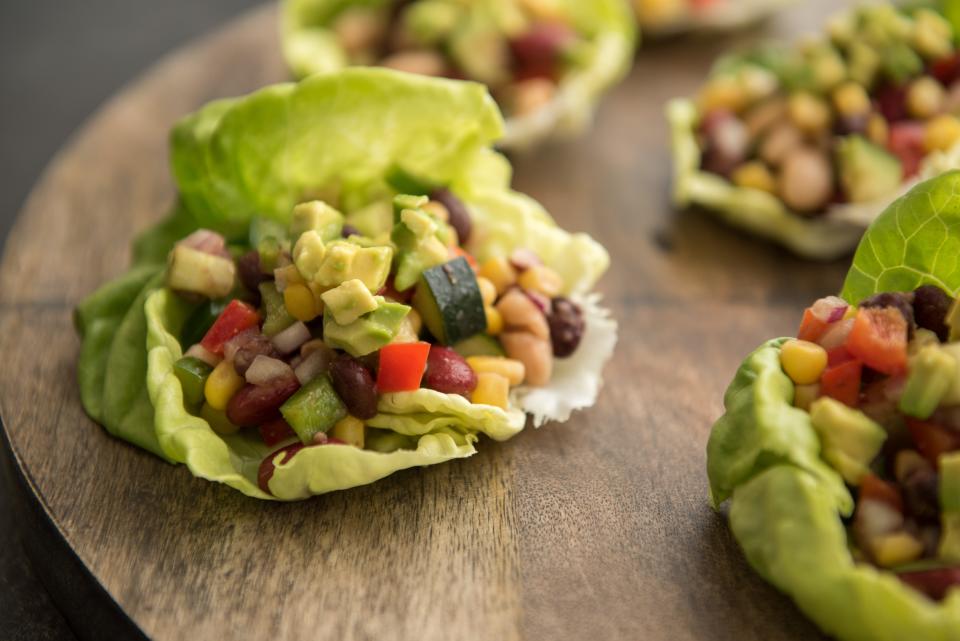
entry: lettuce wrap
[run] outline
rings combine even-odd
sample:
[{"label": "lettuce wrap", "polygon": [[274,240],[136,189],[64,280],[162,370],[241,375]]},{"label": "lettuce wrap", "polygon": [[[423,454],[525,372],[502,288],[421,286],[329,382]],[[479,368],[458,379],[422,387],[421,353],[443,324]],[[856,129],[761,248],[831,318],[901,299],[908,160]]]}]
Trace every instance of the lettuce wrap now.
[{"label": "lettuce wrap", "polygon": [[[429,465],[473,455],[479,434],[504,441],[523,429],[528,411],[537,423],[568,418],[571,411],[595,403],[602,368],[616,341],[616,326],[589,291],[610,264],[606,251],[586,235],[563,232],[537,202],[510,189],[510,164],[489,147],[503,133],[503,121],[483,85],[421,77],[386,70],[357,68],[266,88],[245,97],[216,101],[179,121],[171,136],[171,165],[179,190],[179,203],[169,218],[140,236],[134,244],[135,268],[91,295],[77,307],[76,324],[83,340],[78,374],[84,409],[110,432],[174,463],[183,463],[195,476],[223,483],[253,498],[291,500],[370,483],[401,469]],[[559,363],[549,383],[533,388],[517,385],[505,407],[472,403],[460,395],[427,389],[380,394],[376,415],[363,423],[362,446],[307,441],[290,432],[270,443],[253,429],[223,429],[223,412],[207,414],[191,404],[178,365],[204,343],[183,344],[198,316],[214,303],[196,295],[184,296],[171,289],[180,249],[192,239],[221,239],[204,260],[230,263],[259,242],[270,244],[277,229],[299,222],[290,216],[300,202],[324,214],[334,210],[316,199],[320,196],[339,203],[347,224],[371,229],[369,238],[356,231],[321,242],[338,249],[395,248],[399,260],[407,237],[397,236],[398,228],[415,220],[446,236],[456,231],[420,208],[427,199],[400,195],[394,200],[408,203],[396,223],[388,204],[400,179],[412,184],[441,186],[470,210],[473,228],[469,243],[455,249],[478,260],[502,264],[517,249],[537,254],[545,273],[556,274],[561,295],[580,304],[587,328],[580,348]],[[374,297],[384,309],[410,308]],[[324,315],[325,330],[340,325]]]},{"label": "lettuce wrap", "polygon": [[[941,62],[955,56],[954,27],[945,17],[929,8],[897,10],[892,5],[879,5],[839,14],[830,21],[825,37],[791,47],[770,44],[719,59],[697,99],[673,99],[666,107],[674,159],[673,201],[677,207],[701,206],[730,224],[785,246],[801,257],[828,261],[853,252],[865,229],[893,198],[907,192],[914,184],[960,165],[960,127],[955,128],[957,108],[944,98],[956,80],[952,73],[940,74]],[[916,98],[928,90],[933,99],[928,105]]]},{"label": "lettuce wrap", "polygon": [[[904,437],[902,420],[879,411],[874,390],[900,389],[881,382],[867,383],[850,410],[821,396],[827,393],[826,376],[818,383],[821,397],[805,410],[797,406],[812,385],[792,381],[782,350],[794,339],[780,338],[763,344],[743,362],[725,396],[726,412],[713,427],[707,450],[712,503],[717,508],[729,498],[729,524],[747,559],[757,572],[787,595],[827,633],[845,641],[917,639],[960,640],[960,592],[955,565],[955,497],[960,493],[950,432],[931,427],[946,417],[928,408],[920,422],[914,409],[904,415],[910,432]],[[960,292],[960,267],[957,262],[960,225],[960,172],[954,171],[920,184],[889,206],[868,229],[857,251],[840,298],[825,299],[855,326],[864,318],[891,313],[881,305],[912,299],[916,322],[910,342],[910,373],[921,370],[917,348],[939,350],[937,339],[927,328],[918,293],[902,295],[896,292],[930,292],[929,285],[954,297]],[[902,475],[906,460],[918,461],[935,480],[938,465],[942,537],[938,551],[913,551],[922,560],[881,562],[880,548],[865,546],[866,501],[876,500],[875,486],[901,488],[876,478],[875,474]],[[957,362],[948,358],[946,368],[924,379],[908,377],[899,401],[900,412],[908,412],[907,395],[953,407],[942,391],[944,382],[955,381]],[[825,430],[818,412],[828,407],[837,414],[878,433],[879,439],[858,452],[862,444],[839,440],[840,422]],[[925,449],[922,457],[896,450],[896,464],[884,469],[880,443],[889,439],[891,449],[930,446],[924,428],[947,439],[943,450]],[[837,465],[838,447],[870,465],[851,477],[849,466]],[[808,310],[799,334],[813,340],[810,328],[816,326],[817,305]],[[916,497],[904,491],[900,510],[917,520]],[[928,597],[933,572],[951,573],[934,598]],[[856,515],[848,486],[859,493]],[[841,349],[854,350],[853,330]],[[846,314],[847,305],[860,305],[856,316]],[[947,311],[946,332],[956,317]],[[910,583],[919,572],[921,583]],[[910,392],[912,381],[922,383]]]},{"label": "lettuce wrap", "polygon": [[705,32],[734,30],[759,21],[794,3],[792,0],[723,0],[718,2],[698,3],[691,0],[633,0],[642,32],[655,38],[671,36],[692,31]]},{"label": "lettuce wrap", "polygon": [[[528,148],[550,136],[577,134],[588,126],[600,97],[629,71],[636,39],[636,27],[626,0],[551,0],[529,4],[512,0],[475,0],[466,3],[447,0],[417,0],[402,6],[392,0],[367,0],[355,4],[334,0],[284,0],[281,29],[284,57],[296,77],[335,71],[354,64],[394,64],[382,56],[398,50],[414,50],[422,61],[424,51],[449,55],[453,69],[423,67],[422,72],[480,81],[489,85],[503,105],[532,105],[514,109],[507,117],[505,135],[496,142],[502,149]],[[534,67],[519,75],[518,85],[533,79],[525,98],[515,99],[514,92],[504,84],[519,40],[531,24],[565,25],[575,33],[576,44],[559,53],[563,71],[544,71],[542,53],[534,53]],[[534,47],[540,47],[546,39],[534,37]],[[408,71],[414,67],[398,63],[394,66]],[[514,53],[507,51],[510,40],[514,43]],[[544,89],[545,78],[554,86]]]}]

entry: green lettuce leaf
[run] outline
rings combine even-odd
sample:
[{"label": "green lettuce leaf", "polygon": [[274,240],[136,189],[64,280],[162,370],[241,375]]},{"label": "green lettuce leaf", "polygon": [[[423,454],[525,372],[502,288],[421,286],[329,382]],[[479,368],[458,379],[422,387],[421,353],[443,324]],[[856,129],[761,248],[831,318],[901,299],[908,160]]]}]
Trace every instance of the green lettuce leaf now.
[{"label": "green lettuce leaf", "polygon": [[960,290],[960,171],[950,171],[940,176],[919,184],[889,206],[870,226],[858,248],[843,288],[842,297],[854,304],[875,293],[885,291],[910,291],[923,284],[934,284],[956,296]]},{"label": "green lettuce leaf", "polygon": [[[587,125],[602,94],[627,74],[630,67],[637,37],[635,21],[627,2],[620,0],[559,0],[558,5],[574,27],[589,42],[577,53],[577,66],[562,79],[556,98],[541,111],[519,118],[512,118],[507,122],[506,135],[500,142],[502,148],[522,148],[531,146],[555,133],[578,133]],[[343,0],[286,0],[283,5],[281,31],[284,56],[293,73],[299,77],[333,72],[349,64],[348,57],[328,27],[343,9],[355,5],[379,7],[389,4],[389,0],[366,0],[350,3]],[[490,12],[495,12],[497,3],[488,1]]]},{"label": "green lettuce leaf", "polygon": [[855,563],[847,546],[847,537],[831,490],[822,480],[793,465],[774,465],[734,490],[730,511],[730,526],[751,565],[767,580],[792,597],[800,608],[827,633],[844,641],[899,641],[905,639],[922,639],[926,641],[955,641],[960,638],[960,591],[955,590],[943,603],[937,604],[904,584],[891,573]]},{"label": "green lettuce leaf", "polygon": [[225,484],[251,497],[265,499],[292,500],[306,498],[312,495],[371,483],[401,469],[438,463],[472,455],[474,437],[446,431],[421,436],[415,449],[381,453],[348,446],[321,446],[304,448],[283,465],[278,465],[269,484],[272,495],[262,491],[257,485],[257,474],[261,461],[272,452],[256,435],[248,432],[227,436],[218,435],[202,418],[191,415],[184,407],[181,385],[173,370],[173,365],[182,354],[176,335],[193,307],[167,289],[159,289],[146,299],[145,314],[149,330],[146,341],[149,357],[148,391],[155,413],[145,424],[155,426],[157,440],[168,458],[185,464],[195,476]]},{"label": "green lettuce leaf", "polygon": [[407,435],[418,435],[432,432],[441,427],[454,427],[463,430],[479,431],[498,441],[508,440],[523,429],[525,422],[525,414],[517,409],[504,410],[495,406],[471,404],[464,396],[442,393],[429,389],[420,389],[416,391],[382,394],[378,403],[379,414],[367,422],[370,426],[388,429]]},{"label": "green lettuce leaf", "polygon": [[383,69],[354,68],[335,74],[311,77],[299,83],[269,86],[242,99],[215,102],[177,124],[172,135],[172,164],[183,202],[198,224],[234,236],[244,233],[251,219],[258,215],[280,221],[288,221],[293,207],[318,187],[345,182],[360,183],[381,180],[390,168],[399,164],[412,173],[436,183],[451,184],[473,160],[473,156],[502,134],[502,122],[496,106],[482,85],[412,76]]},{"label": "green lettuce leaf", "polygon": [[786,464],[805,470],[820,481],[822,489],[837,510],[846,515],[852,514],[853,501],[840,475],[820,458],[820,442],[807,412],[793,407],[794,385],[780,366],[780,347],[788,339],[782,338],[769,341],[753,352],[742,364],[724,396],[725,413],[713,426],[707,449],[707,466],[713,504],[717,507],[730,496],[736,488],[770,467]]}]

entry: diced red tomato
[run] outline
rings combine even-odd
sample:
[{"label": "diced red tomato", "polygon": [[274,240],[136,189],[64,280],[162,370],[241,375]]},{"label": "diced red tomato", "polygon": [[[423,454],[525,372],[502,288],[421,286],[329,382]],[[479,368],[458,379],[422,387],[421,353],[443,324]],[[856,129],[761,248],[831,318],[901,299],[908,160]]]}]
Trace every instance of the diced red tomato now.
[{"label": "diced red tomato", "polygon": [[903,512],[903,500],[899,489],[893,484],[883,480],[872,474],[868,474],[861,479],[859,497],[859,501],[873,500],[885,503],[898,511]]},{"label": "diced red tomato", "polygon": [[261,437],[265,444],[271,447],[276,445],[286,439],[295,436],[295,434],[290,425],[282,418],[277,418],[259,426],[259,432]]},{"label": "diced red tomato", "polygon": [[454,259],[460,257],[464,257],[475,272],[479,269],[478,261],[471,254],[460,247],[451,247],[450,250],[451,258]]},{"label": "diced red tomato", "polygon": [[848,308],[848,304],[843,300],[835,296],[829,296],[818,300],[805,311],[797,337],[801,340],[817,343],[834,322],[840,321]]},{"label": "diced red tomato", "polygon": [[947,428],[930,421],[923,421],[909,417],[905,417],[911,437],[919,452],[932,464],[936,466],[941,455],[950,452],[960,449],[960,435]]},{"label": "diced red tomato", "polygon": [[201,345],[209,351],[219,355],[223,354],[224,343],[247,329],[259,326],[260,318],[257,310],[250,305],[239,300],[233,300],[226,307],[201,340]]},{"label": "diced red tomato", "polygon": [[418,390],[426,368],[427,360],[430,350],[430,344],[422,341],[414,343],[396,343],[390,344],[381,349],[379,353],[379,368],[377,378],[377,390],[382,393],[409,391]]},{"label": "diced red tomato", "polygon": [[896,308],[862,308],[857,311],[854,324],[845,346],[852,355],[874,370],[890,375],[894,375],[905,371],[907,366],[907,353],[908,331],[907,324],[902,314]]},{"label": "diced red tomato", "polygon": [[924,137],[925,128],[922,122],[906,121],[892,124],[890,128],[889,140],[887,145],[890,152],[897,156],[901,162],[904,178],[908,178],[917,174],[925,154]]},{"label": "diced red tomato", "polygon": [[855,359],[844,346],[841,346],[827,351],[828,361],[828,366],[835,366]]},{"label": "diced red tomato", "polygon": [[856,360],[850,360],[828,367],[821,376],[820,385],[820,395],[830,397],[851,407],[855,407],[859,404],[859,400],[862,371],[862,363]]}]

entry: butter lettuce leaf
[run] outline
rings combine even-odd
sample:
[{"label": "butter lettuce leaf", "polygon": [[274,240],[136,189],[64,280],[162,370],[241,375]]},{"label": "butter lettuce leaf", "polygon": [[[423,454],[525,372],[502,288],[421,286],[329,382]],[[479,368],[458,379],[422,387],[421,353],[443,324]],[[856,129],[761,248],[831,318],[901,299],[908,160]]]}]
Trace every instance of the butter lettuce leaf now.
[{"label": "butter lettuce leaf", "polygon": [[261,461],[273,451],[254,434],[246,432],[225,436],[216,433],[205,420],[187,412],[184,406],[182,387],[173,370],[173,365],[182,354],[176,335],[193,307],[167,289],[160,289],[150,294],[145,303],[145,314],[149,329],[146,344],[149,355],[147,386],[154,413],[144,424],[155,426],[156,439],[169,459],[186,465],[195,476],[227,485],[249,496],[262,499],[295,500],[322,493],[371,483],[402,469],[439,463],[473,455],[475,436],[448,431],[424,435],[419,439],[416,449],[381,453],[343,445],[314,446],[301,449],[287,463],[277,466],[269,484],[272,494],[264,493],[257,484],[257,475]]},{"label": "butter lettuce leaf", "polygon": [[[587,41],[577,52],[577,64],[561,81],[556,97],[544,108],[526,116],[509,119],[506,124],[506,133],[499,145],[504,148],[527,148],[554,134],[576,134],[589,124],[599,97],[629,72],[637,37],[635,20],[627,3],[620,0],[559,0],[556,4],[573,26]],[[331,30],[332,23],[342,10],[351,6],[385,7],[391,0],[366,0],[350,3],[339,0],[286,0],[283,4],[281,27],[283,53],[288,65],[297,77],[334,72],[349,65],[348,57]],[[497,13],[499,0],[480,0],[472,3],[472,9],[484,16]]]},{"label": "butter lettuce leaf", "polygon": [[820,441],[813,427],[808,413],[793,406],[794,385],[780,366],[780,347],[788,338],[770,340],[749,355],[740,367],[724,396],[725,413],[713,426],[707,448],[707,468],[713,504],[716,508],[731,495],[736,488],[770,467],[786,464],[804,470],[818,479],[832,504],[844,515],[852,514],[853,501],[840,475],[820,458]]},{"label": "butter lettuce leaf", "polygon": [[452,427],[481,432],[498,441],[507,440],[521,431],[525,424],[526,417],[522,411],[515,409],[505,410],[494,406],[473,404],[462,396],[442,393],[429,389],[422,388],[415,391],[381,394],[378,404],[378,415],[366,422],[373,427],[391,429],[401,434],[418,435],[433,431],[441,427]]},{"label": "butter lettuce leaf", "polygon": [[245,232],[250,220],[257,215],[281,221],[288,221],[293,207],[318,188],[339,183],[361,183],[381,180],[390,168],[401,164],[408,172],[436,183],[451,184],[479,152],[502,134],[503,123],[495,104],[483,85],[414,76],[383,69],[353,68],[340,73],[312,77],[295,84],[272,85],[243,98],[214,102],[176,124],[172,136],[172,166],[183,202],[198,224],[236,236]]},{"label": "butter lettuce leaf", "polygon": [[955,170],[919,184],[889,206],[872,224],[865,234],[855,255],[842,290],[842,297],[854,304],[875,293],[883,291],[910,291],[921,285],[934,284],[956,296],[960,290],[960,171]]},{"label": "butter lettuce leaf", "polygon": [[831,491],[821,480],[794,465],[774,465],[734,490],[730,511],[730,525],[750,564],[767,580],[792,597],[801,610],[829,634],[844,641],[898,641],[902,639],[922,639],[926,641],[955,641],[960,638],[960,591],[955,590],[943,603],[938,604],[905,585],[891,573],[856,563],[849,552],[846,533]]}]

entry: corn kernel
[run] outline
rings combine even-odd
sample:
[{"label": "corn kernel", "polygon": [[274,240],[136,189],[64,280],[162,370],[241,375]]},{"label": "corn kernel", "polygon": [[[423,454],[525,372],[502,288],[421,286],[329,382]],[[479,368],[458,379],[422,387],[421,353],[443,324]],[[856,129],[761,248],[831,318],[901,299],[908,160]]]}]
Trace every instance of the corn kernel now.
[{"label": "corn kernel", "polygon": [[751,161],[742,165],[735,170],[732,175],[732,179],[735,184],[741,187],[750,188],[772,193],[776,192],[776,181],[772,174],[765,164],[759,161]]},{"label": "corn kernel", "polygon": [[794,383],[798,385],[810,385],[817,382],[825,369],[828,361],[826,350],[819,345],[808,341],[798,340],[790,340],[782,345],[780,355],[781,364],[784,370]]},{"label": "corn kernel", "polygon": [[494,285],[498,293],[503,293],[517,282],[517,276],[516,271],[510,263],[508,259],[504,257],[495,257],[484,261],[480,268],[479,275],[491,281]]},{"label": "corn kernel", "polygon": [[485,309],[486,322],[487,326],[486,333],[493,336],[500,334],[503,330],[504,324],[502,316],[498,309],[492,306],[486,306]]},{"label": "corn kernel", "polygon": [[884,148],[887,144],[889,139],[889,126],[885,118],[881,114],[875,113],[869,117],[866,130],[867,138],[873,143]]},{"label": "corn kernel", "polygon": [[484,372],[477,375],[477,385],[471,396],[471,402],[475,404],[496,406],[506,410],[508,406],[509,388],[509,382],[507,378],[495,373]]},{"label": "corn kernel", "polygon": [[318,306],[313,294],[306,285],[298,284],[288,285],[283,294],[285,307],[290,314],[296,319],[304,322],[308,322],[316,318],[319,314]]},{"label": "corn kernel", "polygon": [[471,356],[466,359],[469,366],[477,373],[491,373],[498,374],[506,378],[511,386],[516,386],[521,384],[525,377],[525,366],[521,361],[504,357],[494,356]]},{"label": "corn kernel", "polygon": [[477,281],[481,294],[484,305],[492,305],[496,301],[497,293],[496,287],[492,281],[484,277],[478,277]]},{"label": "corn kernel", "polygon": [[873,557],[877,564],[882,567],[892,567],[912,561],[920,557],[923,552],[924,546],[918,539],[906,532],[898,532],[884,535],[873,540],[870,545]]},{"label": "corn kernel", "polygon": [[563,281],[559,274],[552,269],[543,265],[536,265],[525,270],[519,277],[518,282],[521,287],[527,290],[538,292],[549,298],[557,297],[563,289]]},{"label": "corn kernel", "polygon": [[937,80],[929,76],[924,76],[912,82],[908,89],[906,97],[906,104],[908,112],[914,117],[923,119],[931,117],[940,112],[945,101],[945,91]]},{"label": "corn kernel", "polygon": [[349,415],[337,422],[331,430],[330,436],[345,443],[363,449],[365,441],[365,425],[363,421]]},{"label": "corn kernel", "polygon": [[871,107],[871,103],[870,99],[862,85],[851,81],[842,84],[833,91],[832,97],[834,105],[838,113],[844,116],[859,116],[868,113]]},{"label": "corn kernel", "polygon": [[790,119],[797,127],[809,134],[818,134],[826,130],[831,122],[831,113],[829,108],[823,100],[809,93],[799,92],[792,95],[789,100],[788,109]]},{"label": "corn kernel", "polygon": [[924,134],[924,146],[927,152],[938,151],[947,151],[960,141],[960,120],[953,116],[944,114],[935,117],[926,123]]},{"label": "corn kernel", "polygon": [[238,374],[231,363],[225,360],[216,366],[205,383],[204,394],[208,405],[215,410],[225,410],[232,396],[242,388],[245,382],[243,377]]},{"label": "corn kernel", "polygon": [[205,402],[200,411],[200,417],[207,421],[211,428],[219,434],[226,435],[232,434],[238,432],[240,427],[230,422],[223,410],[216,410]]},{"label": "corn kernel", "polygon": [[705,113],[716,110],[738,111],[746,105],[747,97],[736,77],[726,75],[713,78],[704,86],[698,97],[698,106],[701,113]]},{"label": "corn kernel", "polygon": [[857,313],[858,308],[854,306],[848,306],[841,320],[848,320],[855,317]]}]

